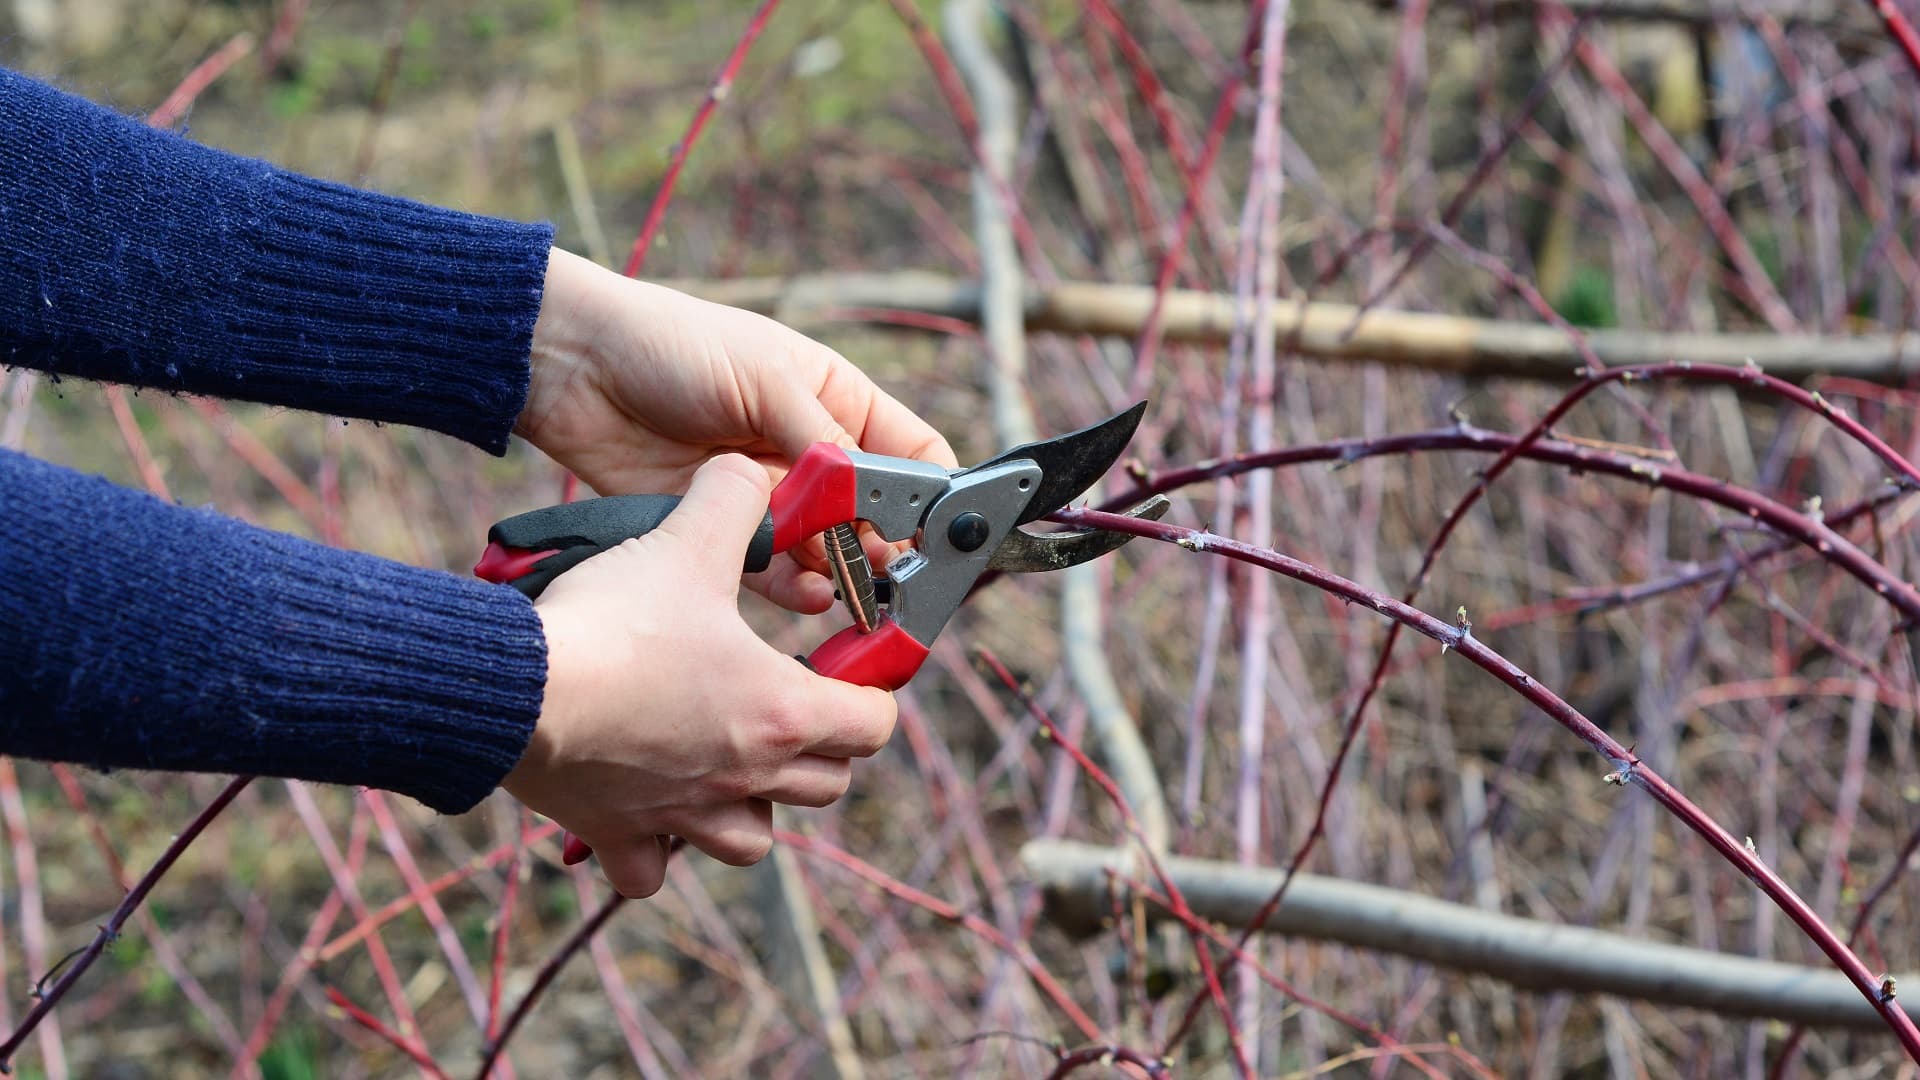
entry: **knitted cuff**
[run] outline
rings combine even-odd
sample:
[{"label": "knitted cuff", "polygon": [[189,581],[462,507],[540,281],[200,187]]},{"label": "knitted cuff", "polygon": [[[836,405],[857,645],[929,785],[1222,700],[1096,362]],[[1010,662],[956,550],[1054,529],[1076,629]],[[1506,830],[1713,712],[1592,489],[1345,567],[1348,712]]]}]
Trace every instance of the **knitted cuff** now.
[{"label": "knitted cuff", "polygon": [[[246,393],[301,400],[307,407],[438,430],[500,454],[527,396],[532,332],[539,310],[552,229],[459,213],[276,170],[262,182],[249,274],[237,282],[225,322],[239,353],[249,359]],[[263,392],[262,381],[287,387]]]},{"label": "knitted cuff", "polygon": [[542,705],[547,660],[542,626],[530,602],[517,591],[255,530],[245,540],[259,555],[261,594],[222,613],[223,631],[234,644],[231,709],[254,718],[256,769],[268,767],[292,745],[312,748],[311,778],[400,791],[443,813],[464,813],[498,786],[524,753]]},{"label": "knitted cuff", "polygon": [[153,128],[0,68],[0,361],[67,375],[425,427],[501,453],[527,393],[531,336],[538,313],[553,230],[460,213],[299,176]]},{"label": "knitted cuff", "polygon": [[442,812],[461,813],[492,792],[523,753],[541,710],[546,673],[546,646],[540,619],[527,599],[514,590],[334,548],[249,526],[209,511],[183,509],[100,480],[0,449],[0,564],[10,569],[0,576],[0,753],[101,766],[265,775],[377,787],[407,794]]}]

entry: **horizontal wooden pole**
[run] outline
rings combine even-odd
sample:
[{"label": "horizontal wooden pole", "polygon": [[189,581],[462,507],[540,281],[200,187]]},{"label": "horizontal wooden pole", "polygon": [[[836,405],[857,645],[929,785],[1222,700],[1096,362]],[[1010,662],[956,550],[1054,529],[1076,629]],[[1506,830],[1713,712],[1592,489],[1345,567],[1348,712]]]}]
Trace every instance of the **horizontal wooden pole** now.
[{"label": "horizontal wooden pole", "polygon": [[[1583,361],[1567,334],[1543,324],[1375,308],[1356,323],[1353,305],[1283,299],[1276,303],[1276,333],[1284,344],[1297,333],[1297,354],[1331,361],[1366,361],[1473,376],[1512,376],[1557,380],[1572,380]],[[1760,333],[1678,333],[1609,329],[1587,332],[1587,341],[1600,360],[1609,366],[1661,362],[1739,365],[1751,360],[1770,374],[1797,381],[1827,374],[1897,384],[1920,376],[1920,335],[1819,336]],[[886,323],[898,312],[978,323],[979,289],[974,281],[911,271],[774,278],[670,281],[666,284],[709,299],[760,312],[809,329],[844,320]],[[1153,290],[1144,286],[1073,282],[1027,290],[1023,307],[1028,331],[1131,338],[1142,330],[1152,305]],[[1223,346],[1232,331],[1234,298],[1228,295],[1176,289],[1167,295],[1162,321],[1167,341]]]},{"label": "horizontal wooden pole", "polygon": [[[1817,1027],[1885,1031],[1885,1022],[1838,970],[1766,961],[1489,912],[1404,891],[1303,873],[1263,928],[1270,933],[1337,943],[1419,959],[1459,971],[1488,975],[1525,989],[1597,993],[1739,1016],[1770,1018]],[[1043,889],[1048,918],[1072,933],[1095,933],[1114,910],[1109,870],[1140,881],[1147,878],[1132,852],[1074,842],[1036,839],[1023,847],[1020,857],[1026,875]],[[1163,865],[1198,917],[1235,929],[1247,926],[1280,883],[1283,871],[1182,857],[1166,857]],[[1899,976],[1899,985],[1920,987],[1918,976]],[[1920,1006],[1901,1002],[1910,1016],[1920,1019]],[[1163,920],[1166,912],[1151,904],[1147,910]]]}]

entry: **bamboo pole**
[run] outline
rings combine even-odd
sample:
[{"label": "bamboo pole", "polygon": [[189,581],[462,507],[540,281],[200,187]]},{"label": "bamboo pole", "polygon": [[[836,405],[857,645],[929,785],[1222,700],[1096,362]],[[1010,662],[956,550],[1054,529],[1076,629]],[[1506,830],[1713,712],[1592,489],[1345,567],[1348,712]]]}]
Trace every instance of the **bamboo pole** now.
[{"label": "bamboo pole", "polygon": [[[1731,1015],[1771,1018],[1818,1027],[1866,1031],[1885,1030],[1885,1022],[1845,976],[1834,970],[1760,960],[1495,913],[1394,889],[1303,873],[1295,877],[1282,905],[1263,924],[1267,932],[1343,944],[1415,958],[1460,971],[1487,975],[1525,989],[1598,993]],[[1111,887],[1131,870],[1125,851],[1070,841],[1036,840],[1024,846],[1020,856],[1026,875],[1043,889],[1048,918],[1071,933],[1095,933],[1114,910]],[[1163,863],[1197,917],[1231,927],[1244,926],[1279,885],[1282,871],[1185,857],[1166,857]],[[1920,1006],[1901,1002],[1908,1014],[1920,1019]],[[1165,909],[1149,904],[1151,917],[1166,919]],[[1920,982],[1917,975],[1898,977],[1908,987]]]},{"label": "bamboo pole", "polygon": [[[1540,324],[1376,308],[1355,324],[1356,308],[1349,304],[1282,299],[1275,304],[1275,333],[1283,338],[1297,333],[1296,354],[1321,360],[1382,363],[1469,376],[1513,376],[1561,381],[1573,379],[1582,362],[1572,340],[1559,330]],[[1880,334],[1833,336],[1756,333],[1668,333],[1623,329],[1588,331],[1586,340],[1601,361],[1610,366],[1664,361],[1737,365],[1751,360],[1770,374],[1793,380],[1832,375],[1893,384],[1920,378],[1920,336]],[[909,312],[979,322],[980,292],[976,282],[913,271],[889,273],[666,282],[687,292],[810,327],[839,321],[878,322],[881,312]],[[1024,290],[1023,310],[1028,331],[1131,338],[1141,329],[1152,303],[1152,290],[1144,286],[1073,282]],[[1166,339],[1190,344],[1225,345],[1233,326],[1232,296],[1174,289],[1165,300]]]}]

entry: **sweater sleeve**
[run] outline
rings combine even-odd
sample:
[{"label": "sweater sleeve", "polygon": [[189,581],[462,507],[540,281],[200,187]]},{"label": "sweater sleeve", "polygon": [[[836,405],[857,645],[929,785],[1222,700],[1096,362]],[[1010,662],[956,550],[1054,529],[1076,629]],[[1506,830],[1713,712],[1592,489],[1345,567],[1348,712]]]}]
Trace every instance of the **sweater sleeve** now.
[{"label": "sweater sleeve", "polygon": [[0,449],[0,702],[0,753],[98,766],[227,772],[365,785],[400,792],[443,812],[462,812],[491,792],[522,754],[538,717],[546,671],[545,641],[537,614],[520,593],[255,528],[213,513],[176,507],[104,481]]},{"label": "sweater sleeve", "polygon": [[500,454],[526,397],[530,346],[552,230],[459,213],[300,176],[150,127],[0,68],[0,363],[113,382],[259,402],[434,429]]}]

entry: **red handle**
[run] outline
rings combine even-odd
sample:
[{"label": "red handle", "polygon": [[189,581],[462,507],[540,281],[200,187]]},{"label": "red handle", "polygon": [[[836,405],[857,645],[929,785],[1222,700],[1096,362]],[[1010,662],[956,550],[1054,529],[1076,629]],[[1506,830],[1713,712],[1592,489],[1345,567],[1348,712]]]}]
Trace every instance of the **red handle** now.
[{"label": "red handle", "polygon": [[558,548],[532,551],[511,547],[496,541],[491,541],[472,571],[480,579],[499,584],[509,584],[528,575],[538,563],[559,552]]},{"label": "red handle", "polygon": [[826,641],[807,657],[807,663],[818,674],[856,685],[875,687],[891,691],[900,689],[912,678],[927,657],[929,649],[884,615],[869,633],[860,633],[856,627],[847,627]]},{"label": "red handle", "polygon": [[806,539],[836,525],[854,521],[858,512],[857,471],[844,449],[833,443],[813,443],[771,493],[769,511],[774,524],[773,547],[775,552],[787,551]]}]

